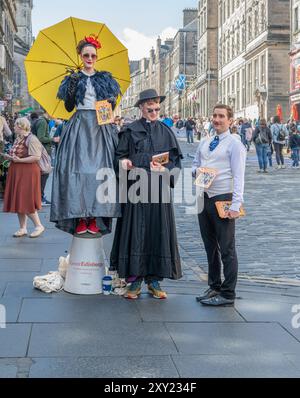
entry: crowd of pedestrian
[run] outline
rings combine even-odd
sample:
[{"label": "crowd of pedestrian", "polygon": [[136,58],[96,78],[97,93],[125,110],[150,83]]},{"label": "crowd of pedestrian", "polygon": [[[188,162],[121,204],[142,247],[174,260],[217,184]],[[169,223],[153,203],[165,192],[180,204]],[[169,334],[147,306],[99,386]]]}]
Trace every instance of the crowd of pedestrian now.
[{"label": "crowd of pedestrian", "polygon": [[[292,169],[300,169],[300,121],[296,121],[290,120],[286,123],[282,122],[278,116],[274,116],[268,120],[262,118],[252,120],[245,118],[236,118],[230,128],[231,133],[244,145],[249,153],[252,145],[255,149],[259,166],[258,173],[268,173],[267,169],[273,167],[273,155],[275,152],[275,157],[277,165],[276,169],[286,169],[285,155],[289,155],[292,160]],[[186,137],[187,144],[192,144],[197,140],[205,139],[214,136],[215,130],[211,119],[203,117],[193,118],[194,117],[182,118],[177,115],[171,117],[167,115],[161,115],[160,120],[174,131],[177,137]]]},{"label": "crowd of pedestrian", "polygon": [[[267,173],[269,168],[273,168],[273,156],[274,152],[278,169],[286,169],[285,155],[289,155],[292,160],[292,169],[300,169],[300,123],[291,120],[284,124],[277,115],[268,121],[264,119],[253,120],[242,118],[234,120],[230,127],[231,134],[244,145],[249,153],[252,145],[255,149],[260,173]],[[0,117],[0,183],[3,189],[8,181],[5,207],[7,211],[14,210],[19,215],[20,225],[20,230],[16,232],[15,236],[22,236],[27,234],[26,224],[28,217],[32,219],[37,229],[33,232],[33,236],[44,230],[42,229],[36,212],[43,206],[50,206],[51,202],[46,198],[45,189],[50,174],[40,173],[39,177],[31,180],[40,185],[34,189],[35,194],[40,192],[41,200],[41,207],[35,196],[33,201],[25,213],[23,207],[19,209],[11,207],[13,202],[10,198],[14,197],[14,204],[18,195],[11,183],[14,169],[20,167],[15,156],[8,158],[16,149],[15,144],[19,145],[20,136],[24,135],[18,127],[20,119],[18,114],[11,115],[6,113]],[[63,129],[66,125],[66,121],[51,118],[45,111],[41,110],[30,114],[22,121],[24,125],[24,120],[28,120],[30,124],[30,133],[35,136],[47,152],[52,161],[52,165],[54,168],[55,159]],[[195,118],[189,117],[185,119],[177,115],[171,117],[167,115],[160,115],[159,120],[174,131],[177,137],[186,137],[187,143],[192,144],[196,141],[209,139],[215,135],[214,120],[202,117]],[[114,116],[113,126],[118,134],[133,121],[120,116]],[[35,156],[30,155],[31,150],[21,151],[23,156],[30,158],[33,163],[37,162],[40,155],[35,151]],[[9,164],[13,165],[9,176]],[[34,190],[31,186],[27,186],[30,192]],[[7,158],[2,154],[7,153]],[[23,192],[19,195],[23,198]],[[25,170],[23,165],[21,170]],[[29,199],[31,195],[26,195]]]}]

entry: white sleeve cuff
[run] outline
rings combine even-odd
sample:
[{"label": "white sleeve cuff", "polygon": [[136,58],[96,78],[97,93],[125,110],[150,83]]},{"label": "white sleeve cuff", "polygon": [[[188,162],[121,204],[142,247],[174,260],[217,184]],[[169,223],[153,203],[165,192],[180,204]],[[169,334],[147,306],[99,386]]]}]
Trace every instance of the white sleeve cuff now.
[{"label": "white sleeve cuff", "polygon": [[231,208],[230,206],[230,210],[237,212],[239,212],[242,204],[240,203],[232,203]]}]

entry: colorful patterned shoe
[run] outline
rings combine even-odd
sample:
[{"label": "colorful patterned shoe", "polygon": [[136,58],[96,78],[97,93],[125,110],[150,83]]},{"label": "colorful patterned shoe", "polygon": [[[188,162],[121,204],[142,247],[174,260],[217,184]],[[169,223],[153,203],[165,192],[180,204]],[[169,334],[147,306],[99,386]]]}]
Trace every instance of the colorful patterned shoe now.
[{"label": "colorful patterned shoe", "polygon": [[148,292],[154,297],[152,298],[161,299],[166,299],[167,297],[167,293],[162,290],[158,281],[152,281],[152,282],[148,284]]},{"label": "colorful patterned shoe", "polygon": [[142,282],[143,281],[139,280],[132,283],[131,284],[128,288],[127,291],[124,296],[125,298],[133,300],[138,299],[141,293],[141,288]]}]

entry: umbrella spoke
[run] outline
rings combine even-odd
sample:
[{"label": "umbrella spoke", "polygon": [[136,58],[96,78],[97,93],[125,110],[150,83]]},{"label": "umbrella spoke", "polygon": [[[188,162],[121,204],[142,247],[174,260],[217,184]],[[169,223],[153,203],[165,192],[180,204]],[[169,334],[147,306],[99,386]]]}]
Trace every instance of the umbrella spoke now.
[{"label": "umbrella spoke", "polygon": [[26,63],[36,63],[49,64],[54,65],[65,66],[72,69],[73,67],[73,65],[70,65],[62,63],[49,61],[37,60],[26,60]]},{"label": "umbrella spoke", "polygon": [[61,102],[61,100],[59,100],[55,107],[54,111],[53,111],[52,115],[54,115]]},{"label": "umbrella spoke", "polygon": [[42,31],[40,32],[50,41],[60,50],[70,59],[73,64],[77,67],[76,61],[75,63],[74,61],[64,49],[62,48],[50,38]]},{"label": "umbrella spoke", "polygon": [[99,62],[98,60],[97,63],[101,62],[107,59],[120,54],[127,51],[127,49],[124,49],[120,51],[109,55],[109,56],[104,57],[100,59],[99,58]]},{"label": "umbrella spoke", "polygon": [[104,30],[105,25],[104,23],[101,27],[101,28],[97,36],[97,39],[99,39],[100,33],[101,35],[103,28]]},{"label": "umbrella spoke", "polygon": [[[74,25],[73,19],[71,16],[71,22],[74,35],[75,44],[75,48],[77,48],[78,42],[77,36],[76,35],[76,31]],[[77,64],[81,63],[79,61],[79,57],[77,53]]]},{"label": "umbrella spoke", "polygon": [[114,79],[125,82],[130,83],[132,82],[129,80],[123,79],[118,77],[114,75],[112,75]]},{"label": "umbrella spoke", "polygon": [[31,93],[52,82],[56,80],[65,76],[67,74],[63,73],[65,74],[62,74],[46,82],[31,90]]}]

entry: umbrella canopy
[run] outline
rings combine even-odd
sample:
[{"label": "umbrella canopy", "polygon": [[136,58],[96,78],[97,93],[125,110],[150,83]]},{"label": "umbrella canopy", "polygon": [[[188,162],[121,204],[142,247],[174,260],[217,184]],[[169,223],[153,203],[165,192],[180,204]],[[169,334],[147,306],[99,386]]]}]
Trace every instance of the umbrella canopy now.
[{"label": "umbrella canopy", "polygon": [[124,45],[115,37],[105,24],[78,19],[71,17],[40,32],[25,61],[25,66],[27,75],[29,92],[48,113],[54,118],[69,119],[73,113],[66,112],[63,101],[57,99],[57,93],[62,80],[67,75],[71,73],[70,71],[80,70],[83,66],[80,58],[76,50],[78,42],[87,36],[94,35],[101,43],[102,47],[98,53],[98,60],[95,67],[99,71],[109,71],[118,82],[121,88],[121,92],[125,93],[130,84],[130,70],[128,56],[128,51]]}]

